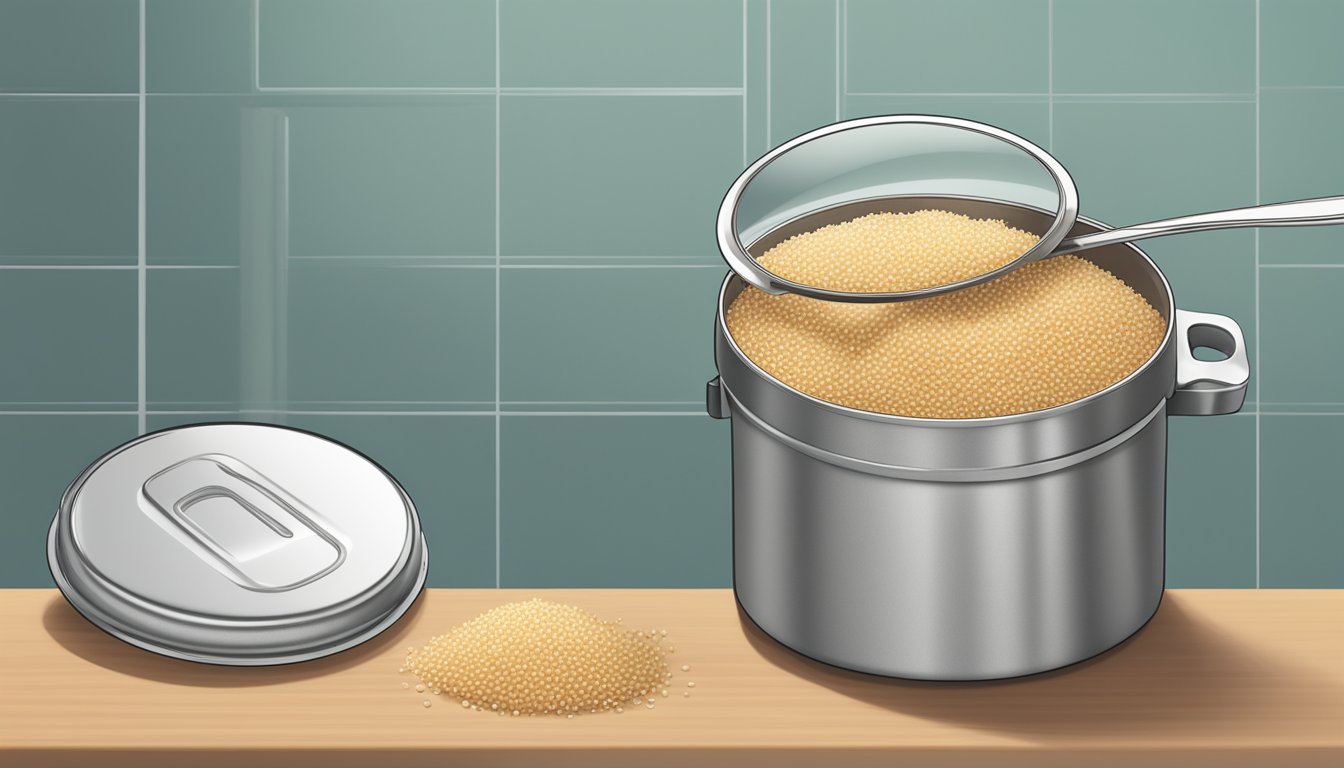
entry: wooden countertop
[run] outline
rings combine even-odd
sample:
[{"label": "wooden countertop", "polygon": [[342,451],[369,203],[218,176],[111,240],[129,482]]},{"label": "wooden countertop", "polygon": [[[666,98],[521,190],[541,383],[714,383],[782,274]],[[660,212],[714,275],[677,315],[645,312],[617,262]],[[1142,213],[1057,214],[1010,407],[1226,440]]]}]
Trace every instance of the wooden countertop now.
[{"label": "wooden countertop", "polygon": [[[156,656],[123,644],[87,623],[53,590],[6,590],[0,601],[0,765],[163,766],[395,766],[444,765],[655,766],[893,764],[904,757],[924,767],[975,764],[1051,766],[1344,765],[1344,591],[1169,591],[1158,614],[1142,632],[1112,652],[1064,670],[1014,681],[982,684],[916,683],[875,678],[819,665],[775,645],[740,614],[728,590],[429,590],[400,624],[363,646],[324,660],[273,668],[216,668]],[[676,693],[654,709],[574,718],[510,718],[472,712],[436,697],[432,709],[422,707],[423,696],[401,689],[398,668],[406,648],[500,603],[533,596],[569,602],[635,627],[666,628],[675,652]],[[697,683],[690,699],[679,694],[687,679]]]}]

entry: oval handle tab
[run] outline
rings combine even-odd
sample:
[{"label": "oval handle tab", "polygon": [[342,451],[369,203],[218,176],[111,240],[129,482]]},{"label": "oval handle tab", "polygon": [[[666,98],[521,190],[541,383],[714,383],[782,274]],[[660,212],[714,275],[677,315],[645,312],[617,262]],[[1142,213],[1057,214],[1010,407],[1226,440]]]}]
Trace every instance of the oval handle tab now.
[{"label": "oval handle tab", "polygon": [[[1173,415],[1216,415],[1235,413],[1243,405],[1250,372],[1244,337],[1240,326],[1232,318],[1215,314],[1179,310],[1175,310],[1176,385],[1168,404],[1168,412]],[[1227,355],[1226,359],[1215,361],[1202,361],[1194,357],[1194,347],[1210,347]]]},{"label": "oval handle tab", "polygon": [[206,454],[184,460],[153,475],[142,487],[143,494],[151,503],[164,528],[201,559],[245,589],[267,592],[286,591],[314,581],[337,568],[345,558],[345,550],[334,534],[316,522],[317,515],[299,499],[240,460],[221,454]]}]

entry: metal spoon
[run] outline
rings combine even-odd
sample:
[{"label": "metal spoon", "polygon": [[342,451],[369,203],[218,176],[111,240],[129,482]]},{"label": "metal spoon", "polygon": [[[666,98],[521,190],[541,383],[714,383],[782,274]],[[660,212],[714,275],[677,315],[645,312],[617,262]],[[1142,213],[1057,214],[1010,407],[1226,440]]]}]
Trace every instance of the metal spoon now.
[{"label": "metal spoon", "polygon": [[1062,240],[1059,245],[1040,259],[1074,253],[1093,248],[1162,236],[1212,230],[1251,227],[1313,226],[1344,223],[1344,195],[1254,206],[1178,217],[1092,233]]},{"label": "metal spoon", "polygon": [[986,283],[1028,263],[1100,247],[1163,236],[1211,230],[1251,227],[1281,227],[1344,224],[1344,195],[1253,206],[1178,217],[1097,232],[1061,240],[1052,250],[1033,253],[1034,248],[1020,255],[1016,259],[988,272],[947,284],[897,292],[848,292],[811,286],[787,280],[764,270],[748,257],[746,266],[729,259],[730,266],[741,275],[748,266],[756,268],[755,278],[747,281],[768,293],[778,294],[788,292],[822,300],[861,303],[880,303],[906,301],[930,297]]}]

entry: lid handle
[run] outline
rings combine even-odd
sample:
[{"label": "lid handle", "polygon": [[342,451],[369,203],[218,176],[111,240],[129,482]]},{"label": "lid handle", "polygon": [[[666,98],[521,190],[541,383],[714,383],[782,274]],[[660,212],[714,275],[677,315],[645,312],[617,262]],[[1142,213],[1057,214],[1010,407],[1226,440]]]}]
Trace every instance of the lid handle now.
[{"label": "lid handle", "polygon": [[297,498],[243,462],[222,454],[207,454],[187,459],[155,474],[142,487],[144,495],[152,504],[155,516],[165,529],[205,562],[247,590],[270,592],[287,591],[314,581],[338,567],[345,558],[345,551],[334,535],[315,522],[315,515]]}]

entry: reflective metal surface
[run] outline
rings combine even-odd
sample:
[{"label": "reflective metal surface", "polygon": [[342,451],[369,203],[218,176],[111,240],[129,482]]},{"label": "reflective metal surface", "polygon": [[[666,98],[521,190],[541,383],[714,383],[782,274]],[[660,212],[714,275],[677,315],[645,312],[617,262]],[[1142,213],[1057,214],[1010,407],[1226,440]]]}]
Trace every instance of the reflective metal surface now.
[{"label": "reflective metal surface", "polygon": [[1067,665],[1108,649],[1138,629],[1157,608],[1163,589],[1163,543],[1166,421],[1161,410],[1140,431],[1108,452],[1071,467],[1027,478],[980,482],[939,482],[893,478],[844,468],[795,451],[733,413],[733,587],[743,609],[767,634],[794,650],[821,661],[868,673],[917,679],[962,680],[1014,677]]},{"label": "reflective metal surface", "polygon": [[1328,225],[1344,223],[1344,197],[1326,197],[1255,206],[1190,215],[1107,230],[1065,239],[1050,253],[1037,257],[1044,258],[1078,252],[1107,245],[1171,235],[1245,227],[1283,227]]},{"label": "reflective metal surface", "polygon": [[[1105,650],[1137,630],[1155,611],[1163,590],[1167,411],[1197,414],[1231,413],[1240,407],[1248,378],[1240,329],[1227,317],[1175,311],[1167,281],[1147,256],[1127,243],[1089,251],[1085,257],[1129,283],[1167,319],[1167,333],[1154,356],[1125,380],[1087,398],[1046,410],[996,418],[953,420],[907,418],[859,411],[812,398],[774,380],[745,358],[728,335],[723,312],[745,285],[731,274],[720,292],[715,349],[720,378],[707,389],[708,411],[732,419],[735,594],[744,610],[767,634],[801,653],[828,663],[870,673],[920,679],[965,680],[1013,677],[1065,666]],[[1047,213],[962,200],[982,215],[1021,221]],[[1220,348],[1231,357],[1219,362],[1194,361],[1191,344]],[[1099,231],[1104,225],[1080,220],[1073,233]],[[774,232],[751,246],[763,249],[788,232]],[[904,199],[899,203],[929,207],[938,199]],[[843,209],[827,216],[862,215]],[[819,226],[810,220],[789,227]]]},{"label": "reflective metal surface", "polygon": [[[1027,262],[1046,257],[1069,232],[1078,217],[1078,193],[1070,174],[1056,159],[1040,147],[1004,129],[964,119],[932,115],[903,114],[861,118],[824,126],[785,142],[756,160],[733,182],[722,201],[715,226],[720,253],[737,276],[769,294],[792,293],[822,300],[868,303],[913,300],[961,289],[991,280]],[[771,272],[757,260],[765,249],[748,248],[742,243],[756,241],[762,231],[824,212],[867,200],[925,196],[1022,205],[1049,212],[1047,217],[1033,219],[1028,230],[1040,238],[1035,245],[1008,264],[987,273],[950,284],[900,292],[854,292],[834,290],[798,283]],[[854,213],[833,223],[863,214]]]},{"label": "reflective metal surface", "polygon": [[48,557],[53,576],[71,604],[94,623],[125,641],[161,654],[203,662],[240,665],[278,664],[326,656],[369,639],[400,617],[423,588],[428,558],[414,505],[397,482],[368,458],[334,441],[299,430],[256,424],[212,424],[172,429],[143,436],[104,455],[83,472],[67,490],[50,531]]}]

